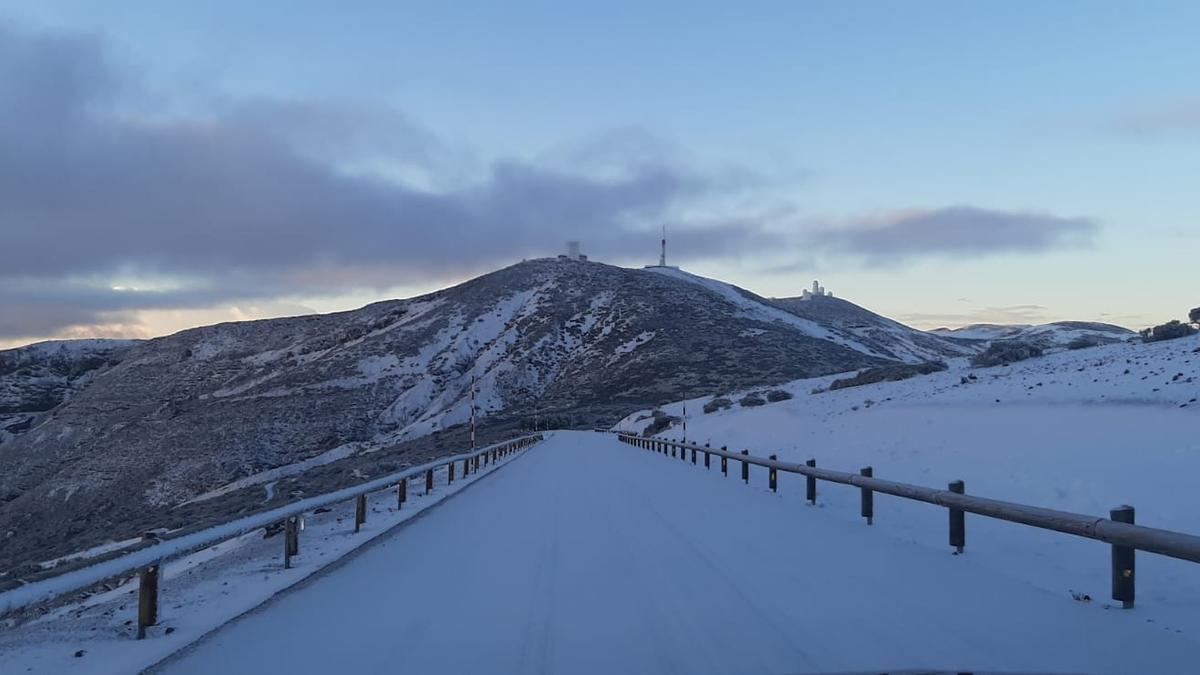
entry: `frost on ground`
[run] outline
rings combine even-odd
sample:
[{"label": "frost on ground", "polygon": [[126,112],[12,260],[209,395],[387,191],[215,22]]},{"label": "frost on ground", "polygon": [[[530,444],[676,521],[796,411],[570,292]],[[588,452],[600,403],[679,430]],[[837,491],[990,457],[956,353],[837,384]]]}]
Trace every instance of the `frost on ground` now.
[{"label": "frost on ground", "polygon": [[368,498],[368,520],[360,533],[353,533],[354,502],[307,515],[300,537],[300,556],[294,557],[291,570],[282,568],[282,534],[266,537],[261,529],[165,564],[161,577],[159,625],[149,629],[147,640],[136,641],[137,587],[136,579],[58,608],[37,619],[18,626],[0,623],[0,673],[53,673],[124,674],[140,671],[192,642],[223,623],[255,607],[281,591],[303,581],[349,553],[516,458],[511,456],[447,486],[445,468],[435,473],[435,492],[424,496],[424,478],[410,480],[407,502],[398,510],[395,490],[378,492]]},{"label": "frost on ground", "polygon": [[[1002,571],[990,563],[995,547],[982,546],[955,557],[944,544],[945,512],[934,508],[939,525],[912,539],[888,505],[888,520],[868,528],[826,490],[818,508],[808,507],[794,484],[778,495],[765,490],[765,476],[756,473],[749,487],[733,477],[619,443],[609,433],[559,432],[511,467],[307,585],[226,626],[160,669],[169,674],[226,672],[347,673],[736,673],[875,672],[925,668],[1019,672],[1192,673],[1198,635],[1155,618],[1153,599],[1142,610],[1107,610],[1102,597],[1089,604],[1027,582],[1021,570]],[[1106,566],[1106,547],[1093,545],[1097,567]]]},{"label": "frost on ground", "polygon": [[[875,476],[943,489],[950,480],[963,479],[970,494],[1106,517],[1111,508],[1125,503],[1135,506],[1138,524],[1200,534],[1200,495],[1194,485],[1200,466],[1200,339],[1190,338],[1150,344],[1121,344],[1059,353],[1002,367],[975,369],[954,361],[948,371],[906,380],[822,392],[836,376],[794,382],[782,387],[795,395],[793,399],[752,408],[737,407],[701,414],[706,398],[688,401],[688,440],[795,461],[815,458],[819,466],[851,472],[872,465]],[[1088,596],[1093,606],[1108,606],[1110,591],[1108,547],[1096,542],[968,515],[967,555],[978,564],[1006,577],[1018,578],[1061,597]],[[1164,630],[1200,635],[1200,566],[1150,554],[1138,553],[1138,617]],[[881,495],[876,497],[876,524],[893,535],[926,544],[945,542],[946,512],[930,506]],[[833,517],[856,521],[859,495],[852,487],[829,485],[822,488],[822,500]],[[782,475],[779,488],[786,493],[804,490],[802,478]],[[618,426],[631,431],[642,431],[644,411],[630,416]],[[682,416],[683,406],[679,403],[661,407],[669,415]],[[679,439],[683,430],[678,425],[658,435]]]}]

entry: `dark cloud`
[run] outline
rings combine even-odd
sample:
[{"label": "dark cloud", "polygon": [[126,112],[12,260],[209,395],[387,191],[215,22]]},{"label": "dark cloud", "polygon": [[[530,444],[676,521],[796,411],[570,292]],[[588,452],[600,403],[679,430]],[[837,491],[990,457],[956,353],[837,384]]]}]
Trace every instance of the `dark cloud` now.
[{"label": "dark cloud", "polygon": [[[592,254],[620,258],[656,239],[647,227],[666,219],[689,231],[684,256],[732,256],[772,240],[752,218],[700,223],[676,217],[677,208],[735,189],[723,179],[662,158],[662,152],[636,154],[624,167],[609,153],[602,174],[513,160],[480,167],[464,152],[395,111],[308,101],[239,101],[202,115],[159,117],[135,114],[123,106],[122,92],[138,89],[126,73],[109,62],[102,44],[90,37],[24,34],[0,26],[0,244],[5,250],[0,299],[0,336],[38,335],[113,312],[214,303],[251,294],[313,294],[443,280],[527,256],[558,251],[565,239],[581,239]],[[107,279],[123,273],[188,281],[189,291],[119,292],[78,279]]]},{"label": "dark cloud", "polygon": [[877,262],[900,262],[928,256],[980,257],[993,254],[1017,252],[1036,252],[1087,244],[1097,228],[1097,224],[1087,218],[1066,218],[1048,214],[1000,211],[964,206],[955,206],[939,209],[907,212],[853,222],[840,227],[821,230],[812,235],[812,241],[817,247],[836,252],[860,255]]},{"label": "dark cloud", "polygon": [[0,291],[0,338],[49,335],[71,326],[93,326],[113,324],[134,325],[138,323],[137,310],[182,310],[206,308],[220,302],[250,299],[261,295],[261,290],[250,285],[240,287],[233,283],[218,287],[212,286],[159,290],[108,287],[68,280],[37,280],[4,279]]}]

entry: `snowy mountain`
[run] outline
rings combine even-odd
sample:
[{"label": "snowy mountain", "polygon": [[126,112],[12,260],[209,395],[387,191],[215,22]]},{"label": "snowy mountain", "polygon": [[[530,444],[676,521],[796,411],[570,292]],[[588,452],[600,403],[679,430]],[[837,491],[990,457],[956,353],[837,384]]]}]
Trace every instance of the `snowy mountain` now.
[{"label": "snowy mountain", "polygon": [[97,376],[118,363],[138,341],[91,339],[87,340],[47,341],[9,350],[0,350],[0,444],[35,426],[41,417],[87,385]]},{"label": "snowy mountain", "polygon": [[810,335],[843,345],[874,357],[911,363],[968,355],[978,351],[978,346],[932,335],[909,327],[841,299],[823,295],[798,298],[766,299],[726,283],[697,276],[672,267],[656,267],[649,270],[692,283],[724,297],[740,309],[743,316],[790,325]]},{"label": "snowy mountain", "polygon": [[484,438],[540,420],[558,426],[607,426],[632,410],[675,399],[680,392],[713,393],[895,362],[970,353],[968,344],[927,335],[832,298],[817,310],[787,301],[770,301],[736,287],[673,270],[635,270],[584,261],[544,259],[521,263],[426,296],[374,304],[346,313],[211,325],[140,343],[0,452],[0,533],[0,561],[46,559],[99,542],[98,523],[110,538],[136,535],[139,528],[222,517],[230,509],[258,508],[261,502],[355,481],[421,455],[445,453],[465,442],[473,379]]},{"label": "snowy mountain", "polygon": [[1038,325],[1018,324],[974,324],[955,329],[945,328],[935,329],[929,332],[942,337],[976,341],[1011,340],[1033,343],[1044,349],[1049,349],[1065,347],[1075,341],[1084,341],[1094,344],[1108,344],[1127,340],[1136,337],[1136,333],[1126,328],[1105,323],[1076,321],[1063,321]]}]

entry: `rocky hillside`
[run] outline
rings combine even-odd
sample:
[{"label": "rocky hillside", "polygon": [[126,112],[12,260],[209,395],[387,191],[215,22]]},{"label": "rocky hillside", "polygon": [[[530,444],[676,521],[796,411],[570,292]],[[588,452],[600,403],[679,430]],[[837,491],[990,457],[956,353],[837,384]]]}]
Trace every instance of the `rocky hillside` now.
[{"label": "rocky hillside", "polygon": [[[97,543],[97,537],[135,536],[137,527],[174,523],[180,507],[267,483],[267,500],[333,485],[285,485],[275,491],[275,482],[296,475],[322,474],[335,484],[359,480],[417,452],[452,452],[470,415],[470,383],[475,380],[484,436],[527,426],[535,416],[559,426],[610,425],[631,411],[676,398],[682,393],[709,394],[892,362],[965,352],[961,345],[900,326],[838,300],[823,307],[768,301],[741,289],[674,270],[633,270],[596,263],[547,259],[525,262],[420,298],[377,303],[351,312],[208,326],[138,344],[20,437],[0,447],[0,566],[53,556]],[[202,517],[221,518],[222,509],[212,505]]]},{"label": "rocky hillside", "polygon": [[0,350],[0,444],[35,426],[40,418],[91,382],[98,374],[117,364],[138,341],[93,339],[89,340],[49,341],[8,350]]},{"label": "rocky hillside", "polygon": [[830,296],[812,296],[805,298],[792,298],[772,299],[772,304],[796,315],[820,322],[832,332],[868,347],[877,354],[889,359],[912,363],[945,359],[969,355],[978,352],[979,344],[959,339],[955,335],[942,336],[916,330],[870,311],[843,299]]}]

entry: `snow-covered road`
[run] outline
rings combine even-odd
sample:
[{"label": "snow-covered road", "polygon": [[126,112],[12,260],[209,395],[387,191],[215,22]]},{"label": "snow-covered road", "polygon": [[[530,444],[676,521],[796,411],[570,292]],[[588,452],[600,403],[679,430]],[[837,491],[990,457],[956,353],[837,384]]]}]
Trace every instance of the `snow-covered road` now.
[{"label": "snow-covered road", "polygon": [[168,673],[789,673],[920,667],[1083,672],[1195,672],[1200,646],[1191,636],[1164,630],[1137,614],[1075,601],[994,572],[940,546],[946,533],[932,531],[926,544],[891,538],[884,526],[867,527],[804,504],[800,478],[783,476],[780,495],[767,492],[762,472],[744,486],[734,465],[723,479],[715,461],[710,471],[618,443],[605,433],[557,432],[548,441],[319,577],[225,627],[161,669]]}]

